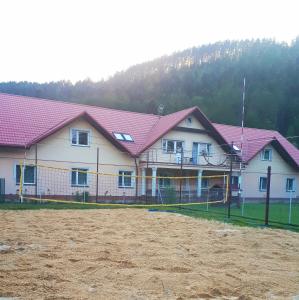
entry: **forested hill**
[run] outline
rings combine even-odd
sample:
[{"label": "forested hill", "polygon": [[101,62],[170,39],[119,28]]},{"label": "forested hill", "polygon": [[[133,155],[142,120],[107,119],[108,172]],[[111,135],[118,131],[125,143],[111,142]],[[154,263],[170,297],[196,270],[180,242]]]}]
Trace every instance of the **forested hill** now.
[{"label": "forested hill", "polygon": [[66,81],[54,82],[41,84],[28,82],[10,82],[0,83],[0,91],[8,93],[34,96],[52,99],[57,99],[141,112],[156,113],[158,104],[165,104],[165,114],[196,105],[214,122],[239,125],[240,123],[243,78],[246,77],[246,105],[245,126],[279,130],[284,135],[299,135],[299,37],[290,45],[276,42],[272,40],[253,40],[220,42],[213,44],[189,49],[134,66],[125,71],[116,74],[108,80],[97,82],[86,80],[72,84]]}]

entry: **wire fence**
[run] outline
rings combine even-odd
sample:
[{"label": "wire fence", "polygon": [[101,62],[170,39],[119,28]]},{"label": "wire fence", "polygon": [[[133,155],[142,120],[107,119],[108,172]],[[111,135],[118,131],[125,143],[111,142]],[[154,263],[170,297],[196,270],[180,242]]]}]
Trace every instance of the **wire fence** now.
[{"label": "wire fence", "polygon": [[[17,199],[25,203],[76,203],[101,206],[137,207],[139,206],[160,208],[165,206],[171,209],[189,212],[197,216],[205,216],[219,220],[235,219],[240,223],[253,223],[259,225],[270,225],[278,227],[290,227],[299,228],[299,199],[296,195],[293,179],[289,174],[272,173],[268,174],[266,172],[253,174],[243,172],[244,179],[243,186],[259,179],[260,196],[250,196],[250,187],[246,186],[246,190],[249,195],[243,194],[242,186],[235,184],[229,175],[197,176],[160,176],[138,175],[133,171],[120,171],[114,174],[92,171],[82,168],[59,168],[51,165],[31,164],[21,161],[16,170],[16,182],[19,187]],[[5,183],[2,179],[0,183],[0,201],[4,202],[8,200],[5,193]],[[255,180],[246,179],[250,174]],[[285,181],[281,180],[283,174]]]}]

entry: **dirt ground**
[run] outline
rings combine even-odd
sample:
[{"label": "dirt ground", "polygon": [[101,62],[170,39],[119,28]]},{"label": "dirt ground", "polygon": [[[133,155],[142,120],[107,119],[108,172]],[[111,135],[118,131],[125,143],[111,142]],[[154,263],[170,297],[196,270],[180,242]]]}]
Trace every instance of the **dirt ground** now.
[{"label": "dirt ground", "polygon": [[238,299],[295,299],[299,292],[299,234],[281,230],[242,228],[214,222],[196,219],[172,213],[154,212],[138,209],[117,209],[113,210],[74,210],[0,211],[0,244],[2,248],[0,255],[0,297],[18,297],[22,299]]}]

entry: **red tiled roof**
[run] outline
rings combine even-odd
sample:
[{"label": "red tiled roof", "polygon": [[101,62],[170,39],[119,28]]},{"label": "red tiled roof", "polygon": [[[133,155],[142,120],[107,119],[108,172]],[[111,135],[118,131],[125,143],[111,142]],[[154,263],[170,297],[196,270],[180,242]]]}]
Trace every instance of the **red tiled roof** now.
[{"label": "red tiled roof", "polygon": [[[282,148],[288,154],[290,159],[293,160],[294,164],[299,168],[299,150],[293,145],[277,131],[260,129],[252,128],[245,127],[243,133],[243,151],[242,158],[244,162],[248,162],[258,153],[265,147],[271,143],[278,143]],[[241,141],[242,127],[227,125],[212,123],[230,145],[231,141],[240,148],[241,146]]]},{"label": "red tiled roof", "polygon": [[[0,146],[27,147],[27,148],[63,127],[81,116],[86,118],[115,145],[119,147],[121,151],[127,152],[133,156],[137,156],[154,143],[165,134],[188,116],[193,113],[211,133],[219,144],[230,144],[232,140],[235,142],[240,141],[241,131],[240,127],[218,124],[212,124],[202,112],[196,107],[189,108],[175,113],[164,116],[153,115],[105,108],[37,98],[5,94],[0,93]],[[296,164],[299,168],[299,150],[290,143],[276,131],[248,128],[244,128],[244,146],[243,157],[246,162],[252,158],[274,138]],[[129,133],[133,138],[135,142],[129,142],[119,141],[114,138],[113,132]]]}]

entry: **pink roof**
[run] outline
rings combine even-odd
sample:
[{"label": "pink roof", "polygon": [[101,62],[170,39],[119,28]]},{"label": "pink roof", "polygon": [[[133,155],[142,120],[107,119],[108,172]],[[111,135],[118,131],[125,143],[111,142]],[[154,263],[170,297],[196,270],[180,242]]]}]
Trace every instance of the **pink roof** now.
[{"label": "pink roof", "polygon": [[[275,145],[279,145],[282,151],[289,156],[289,157],[298,168],[299,166],[299,150],[293,145],[277,131],[261,129],[251,128],[245,127],[243,133],[243,153],[242,157],[244,162],[248,162],[258,153],[265,147],[271,143],[275,146]],[[221,124],[212,123],[230,145],[231,141],[240,148],[241,146],[241,137],[242,131],[241,127]]]},{"label": "pink roof", "polygon": [[[29,147],[70,123],[77,118],[81,117],[85,118],[116,146],[121,150],[133,156],[137,156],[149,147],[188,116],[191,114],[195,115],[220,145],[227,149],[227,145],[232,141],[240,141],[241,131],[240,127],[218,124],[212,124],[204,114],[196,107],[189,108],[169,115],[163,116],[124,111],[72,103],[21,96],[5,94],[0,93],[0,146]],[[296,165],[299,166],[299,151],[276,131],[249,128],[245,128],[244,133],[244,160],[248,162],[251,158],[274,138],[277,140],[282,148]],[[112,132],[128,133],[133,137],[134,142],[117,141]]]}]

